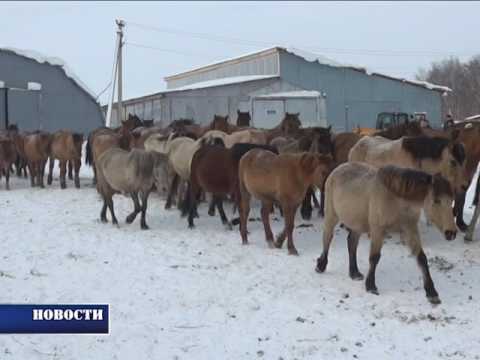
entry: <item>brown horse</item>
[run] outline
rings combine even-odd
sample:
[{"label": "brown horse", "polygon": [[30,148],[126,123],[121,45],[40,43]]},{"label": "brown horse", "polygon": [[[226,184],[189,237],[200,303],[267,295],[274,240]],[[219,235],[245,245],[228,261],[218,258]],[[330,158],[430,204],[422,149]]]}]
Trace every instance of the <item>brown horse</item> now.
[{"label": "brown horse", "polygon": [[[223,200],[227,195],[231,195],[235,203],[238,203],[238,165],[240,160],[244,154],[253,149],[266,149],[276,152],[271,146],[265,145],[242,143],[235,144],[232,148],[228,149],[217,139],[216,145],[207,144],[205,139],[201,146],[195,153],[191,163],[191,167],[188,202],[183,206],[188,207],[188,223],[190,228],[194,227],[193,219],[195,216],[197,204],[197,200],[201,190],[213,194],[213,206],[217,207],[223,224],[229,229],[231,229],[231,224],[225,214],[223,207]],[[210,212],[215,211],[211,206]],[[183,209],[184,214],[187,209]]]},{"label": "brown horse", "polygon": [[[114,211],[113,199],[113,195],[117,193],[126,193],[130,195],[134,204],[134,209],[132,213],[127,216],[126,221],[129,224],[133,222],[140,211],[141,213],[141,229],[148,229],[145,218],[146,214],[148,198],[154,184],[162,179],[166,175],[168,167],[168,160],[167,156],[137,149],[130,151],[126,151],[117,147],[110,147],[97,158],[96,164],[98,180],[97,183],[97,190],[101,195],[103,199],[103,204],[100,216],[101,221],[107,223],[106,211],[108,206],[112,219],[114,225],[118,224]],[[139,194],[141,199],[141,204],[139,200]]]},{"label": "brown horse", "polygon": [[350,277],[355,280],[362,280],[363,276],[358,269],[356,256],[358,243],[361,234],[368,233],[371,240],[369,260],[370,266],[366,281],[366,291],[378,294],[375,279],[375,271],[380,258],[380,254],[386,234],[392,232],[400,234],[416,257],[424,279],[424,286],[428,300],[433,303],[441,303],[429,272],[427,260],[422,248],[418,225],[422,207],[428,217],[445,236],[448,241],[456,237],[456,229],[451,208],[453,192],[447,180],[438,174],[433,176],[425,172],[395,167],[390,165],[377,169],[367,164],[354,162],[344,164],[338,167],[331,173],[326,182],[327,201],[323,235],[323,253],[317,261],[316,272],[324,272],[328,262],[328,254],[336,223],[342,223],[349,230],[348,243]]},{"label": "brown horse", "polygon": [[280,124],[273,128],[272,129],[264,130],[266,137],[266,143],[269,144],[271,140],[277,137],[282,136],[295,136],[300,128],[301,126],[301,122],[299,118],[299,113],[289,113],[287,112],[284,117]]},{"label": "brown horse", "polygon": [[30,174],[32,187],[37,186],[44,188],[44,180],[45,166],[50,154],[51,133],[42,131],[38,131],[28,134],[24,138],[24,149]]},{"label": "brown horse", "polygon": [[10,173],[10,169],[17,159],[17,153],[14,142],[9,136],[0,135],[0,180],[4,174],[6,181],[6,190],[10,190],[9,181]]},{"label": "brown horse", "polygon": [[[457,140],[462,143],[465,148],[466,157],[465,166],[467,179],[471,183],[480,161],[480,123],[455,124],[453,129],[449,129],[446,133],[450,136],[452,136],[452,132],[458,132]],[[466,191],[456,193],[454,212],[457,225],[461,231],[466,231],[467,227],[463,219],[463,211],[466,195]]]},{"label": "brown horse", "polygon": [[[292,235],[294,227],[294,220],[297,209],[305,197],[308,188],[313,185],[320,186],[331,170],[333,164],[331,157],[312,153],[284,154],[277,155],[272,152],[258,149],[253,149],[241,158],[239,166],[239,185],[241,199],[240,204],[240,231],[243,245],[248,243],[247,232],[247,222],[250,209],[250,199],[252,195],[261,200],[262,204],[261,214],[267,243],[271,247],[281,248],[286,237],[288,238],[287,246],[289,254],[299,255],[294,245]],[[274,245],[273,234],[270,227],[269,216],[274,203],[278,203],[282,208],[285,221],[285,226]]]},{"label": "brown horse", "polygon": [[47,184],[51,186],[53,178],[52,174],[55,160],[59,160],[60,176],[60,184],[62,189],[66,189],[66,175],[68,162],[72,162],[75,173],[75,187],[78,188],[80,187],[79,171],[81,166],[81,156],[83,140],[83,134],[78,133],[74,133],[68,130],[60,130],[52,134],[50,148],[49,172],[47,180]]}]

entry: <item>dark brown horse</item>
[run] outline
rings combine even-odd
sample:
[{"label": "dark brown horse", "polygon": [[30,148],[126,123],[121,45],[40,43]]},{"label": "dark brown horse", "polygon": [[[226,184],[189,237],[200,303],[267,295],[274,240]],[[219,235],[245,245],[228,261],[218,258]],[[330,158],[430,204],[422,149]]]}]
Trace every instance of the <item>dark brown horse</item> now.
[{"label": "dark brown horse", "polygon": [[[274,151],[277,150],[266,145],[238,143],[231,148],[225,148],[223,144],[217,143],[215,144],[203,144],[196,152],[192,160],[188,202],[183,206],[188,206],[188,223],[190,228],[194,227],[193,219],[195,216],[197,201],[201,190],[213,194],[213,204],[217,207],[223,224],[231,230],[231,224],[225,214],[223,207],[223,198],[230,194],[236,204],[238,200],[238,164],[242,156],[250,150],[259,148]],[[219,138],[212,141],[221,142]]]},{"label": "dark brown horse", "polygon": [[396,126],[392,126],[386,129],[378,131],[373,134],[375,136],[381,136],[387,138],[391,140],[396,140],[404,136],[419,136],[424,134],[420,125],[417,121],[412,121],[407,123],[403,123]]},{"label": "dark brown horse", "polygon": [[269,144],[271,140],[280,136],[295,136],[300,128],[301,126],[301,122],[299,118],[299,113],[289,113],[287,112],[284,117],[280,124],[275,127],[271,129],[265,130],[266,140],[267,144]]}]

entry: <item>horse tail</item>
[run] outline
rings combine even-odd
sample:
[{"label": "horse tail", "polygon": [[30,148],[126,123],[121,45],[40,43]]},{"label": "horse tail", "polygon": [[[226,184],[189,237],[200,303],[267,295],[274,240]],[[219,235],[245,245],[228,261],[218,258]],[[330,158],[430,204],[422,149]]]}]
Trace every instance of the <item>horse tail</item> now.
[{"label": "horse tail", "polygon": [[85,162],[90,166],[92,166],[93,162],[93,158],[91,142],[92,141],[91,136],[88,136],[86,147],[86,155]]}]

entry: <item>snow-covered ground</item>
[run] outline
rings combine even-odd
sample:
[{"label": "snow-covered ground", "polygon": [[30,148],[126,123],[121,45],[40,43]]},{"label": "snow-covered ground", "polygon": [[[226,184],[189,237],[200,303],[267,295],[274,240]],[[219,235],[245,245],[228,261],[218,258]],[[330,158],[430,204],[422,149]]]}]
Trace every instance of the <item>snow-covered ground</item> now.
[{"label": "snow-covered ground", "polygon": [[[156,195],[151,197],[147,220],[151,230],[141,231],[138,222],[127,226],[123,220],[131,209],[131,200],[117,194],[115,201],[117,217],[122,220],[119,228],[99,223],[100,198],[91,186],[91,170],[83,167],[80,191],[68,182],[69,189],[61,190],[57,178],[52,186],[45,189],[31,189],[27,180],[14,178],[9,192],[5,191],[2,179],[0,191],[0,223],[1,245],[0,278],[0,303],[110,303],[111,328],[109,335],[0,335],[0,359],[286,359],[480,359],[480,231],[476,231],[476,242],[465,244],[462,236],[449,243],[434,229],[421,224],[421,231],[433,278],[443,303],[433,308],[426,299],[415,260],[395,236],[387,241],[376,273],[380,296],[366,294],[363,282],[353,282],[348,276],[345,231],[337,229],[326,273],[319,275],[314,270],[315,262],[321,250],[322,221],[315,218],[312,227],[296,228],[295,241],[300,257],[288,256],[286,250],[267,249],[261,222],[249,222],[250,246],[242,246],[238,232],[225,230],[218,219],[207,216],[205,205],[200,206],[196,229],[190,231],[176,210],[164,211],[164,200]],[[365,274],[368,264],[368,239],[362,237],[359,249],[359,267]],[[282,222],[273,222],[274,229],[279,232]],[[252,215],[256,217],[260,213],[256,207]],[[467,221],[472,210],[467,206]],[[471,203],[471,190],[466,204]]]}]

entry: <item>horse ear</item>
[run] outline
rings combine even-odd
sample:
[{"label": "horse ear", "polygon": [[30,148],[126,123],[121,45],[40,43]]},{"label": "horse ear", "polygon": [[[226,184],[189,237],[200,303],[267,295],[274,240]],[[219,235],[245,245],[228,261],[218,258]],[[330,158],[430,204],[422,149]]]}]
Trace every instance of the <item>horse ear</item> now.
[{"label": "horse ear", "polygon": [[241,110],[237,109],[237,115],[240,115],[240,111]]},{"label": "horse ear", "polygon": [[225,118],[225,120],[228,120],[229,119],[229,115],[228,114]]},{"label": "horse ear", "polygon": [[332,132],[331,131],[332,126],[330,124],[327,128],[328,132]]}]

